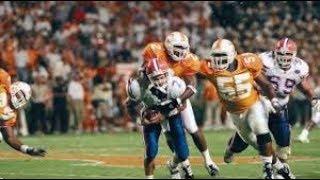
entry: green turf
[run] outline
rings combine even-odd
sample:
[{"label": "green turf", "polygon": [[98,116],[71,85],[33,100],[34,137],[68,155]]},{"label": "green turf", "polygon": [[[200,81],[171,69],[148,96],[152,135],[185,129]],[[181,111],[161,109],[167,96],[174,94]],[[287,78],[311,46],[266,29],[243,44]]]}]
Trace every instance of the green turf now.
[{"label": "green turf", "polygon": [[[34,178],[38,179],[47,178],[144,178],[143,167],[117,167],[107,166],[75,160],[62,160],[31,158],[26,156],[19,159],[0,157],[0,177],[5,178]],[[117,156],[126,155],[142,157],[144,152],[142,139],[140,134],[136,133],[120,133],[118,134],[97,134],[93,135],[89,134],[79,135],[57,135],[30,137],[21,138],[26,144],[44,147],[48,150],[48,153],[62,154],[67,153],[106,156],[114,155]],[[290,165],[297,178],[320,178],[320,130],[311,131],[311,143],[307,144],[300,144],[293,141],[292,150],[293,156],[304,156],[315,157],[311,160],[297,161],[290,161]],[[261,178],[261,164],[220,164],[220,178]],[[206,132],[205,134],[213,157],[218,157],[223,155],[227,140],[233,131],[216,131],[214,132]],[[197,165],[192,165],[194,173],[197,178],[209,178],[203,166]],[[167,170],[165,166],[157,166],[155,177],[160,178],[169,178]],[[165,144],[164,137],[162,137],[160,143],[159,155],[165,156],[169,156],[170,152]],[[200,156],[191,140],[189,135],[188,140],[192,156]],[[249,148],[239,156],[250,156],[258,154],[251,148]],[[13,151],[5,143],[1,143],[0,148],[1,152]],[[292,132],[294,138],[300,130],[296,129]]]}]

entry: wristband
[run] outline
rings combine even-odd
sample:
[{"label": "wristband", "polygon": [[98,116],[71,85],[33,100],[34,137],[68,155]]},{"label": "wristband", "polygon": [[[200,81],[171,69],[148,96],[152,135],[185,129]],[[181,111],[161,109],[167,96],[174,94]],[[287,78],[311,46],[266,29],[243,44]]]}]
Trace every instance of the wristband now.
[{"label": "wristband", "polygon": [[24,153],[28,153],[27,152],[30,147],[27,145],[21,145],[20,147],[20,151]]}]

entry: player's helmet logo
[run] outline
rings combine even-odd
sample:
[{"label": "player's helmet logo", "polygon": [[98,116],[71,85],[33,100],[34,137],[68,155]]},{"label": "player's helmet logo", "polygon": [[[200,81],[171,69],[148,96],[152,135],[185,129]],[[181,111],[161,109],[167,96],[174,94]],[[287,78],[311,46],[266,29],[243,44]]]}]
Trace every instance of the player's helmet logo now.
[{"label": "player's helmet logo", "polygon": [[184,34],[180,32],[171,32],[166,38],[164,44],[168,54],[172,59],[176,61],[180,61],[184,59],[188,53],[190,48],[188,37]]},{"label": "player's helmet logo", "polygon": [[157,87],[164,88],[164,89],[166,88],[168,84],[168,80],[170,75],[169,71],[170,69],[168,64],[164,61],[157,58],[152,58],[148,63],[146,67],[146,73],[151,83]]},{"label": "player's helmet logo", "polygon": [[226,39],[219,39],[213,43],[210,54],[211,66],[211,68],[222,70],[227,69],[230,64],[233,63],[234,60],[237,54],[237,53],[234,46],[232,42]]},{"label": "player's helmet logo", "polygon": [[275,58],[280,68],[285,69],[289,69],[291,66],[292,61],[294,57],[295,57],[297,52],[297,48],[296,43],[292,40],[288,38],[284,38],[280,40],[276,43],[276,45],[274,51]]}]

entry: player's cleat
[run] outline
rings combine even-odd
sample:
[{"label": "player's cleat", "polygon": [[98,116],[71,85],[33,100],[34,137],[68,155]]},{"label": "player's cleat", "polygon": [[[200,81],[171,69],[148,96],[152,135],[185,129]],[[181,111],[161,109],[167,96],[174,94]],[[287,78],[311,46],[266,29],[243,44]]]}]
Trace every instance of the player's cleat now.
[{"label": "player's cleat", "polygon": [[209,164],[206,164],[205,166],[210,176],[214,176],[213,177],[218,175],[219,173],[219,169],[217,165],[213,162]]},{"label": "player's cleat", "polygon": [[[289,165],[285,163],[283,163],[284,167],[276,172],[276,174],[282,176],[282,179],[295,179],[295,177],[291,171]],[[277,175],[276,177],[278,177]]]},{"label": "player's cleat", "polygon": [[193,176],[192,170],[190,165],[186,166],[182,166],[182,168],[184,176],[183,178],[186,179],[194,179],[194,174]]},{"label": "player's cleat", "polygon": [[305,136],[302,134],[301,134],[297,137],[297,141],[301,142],[302,143],[309,143],[310,142],[307,136]]},{"label": "player's cleat", "polygon": [[265,165],[264,163],[263,172],[263,178],[266,179],[274,179],[272,164],[270,163],[266,163]]},{"label": "player's cleat", "polygon": [[231,152],[227,149],[226,148],[224,155],[224,162],[227,163],[231,163],[233,161],[234,157],[234,153]]},{"label": "player's cleat", "polygon": [[179,172],[179,165],[174,166],[172,160],[168,160],[170,161],[167,161],[167,167],[170,173],[171,177],[171,179],[181,179],[181,176]]}]

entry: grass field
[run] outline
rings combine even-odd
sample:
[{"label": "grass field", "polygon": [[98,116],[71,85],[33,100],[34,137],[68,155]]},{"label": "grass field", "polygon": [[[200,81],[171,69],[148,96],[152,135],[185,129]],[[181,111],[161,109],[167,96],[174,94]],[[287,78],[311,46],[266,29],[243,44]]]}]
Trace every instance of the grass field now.
[{"label": "grass field", "polygon": [[[142,163],[144,150],[140,133],[120,133],[118,134],[111,134],[57,135],[20,138],[27,144],[46,148],[49,152],[46,158],[32,158],[10,149],[5,143],[1,143],[0,148],[0,178],[34,178],[38,179],[47,178],[144,178]],[[222,159],[226,143],[233,131],[214,131],[205,133],[213,157],[220,167],[220,178],[261,178],[261,166],[256,152],[251,147],[236,158],[234,164],[223,164]],[[311,132],[311,143],[307,144],[301,144],[294,141],[292,145],[292,156],[290,161],[290,165],[297,178],[320,178],[320,129]],[[159,157],[155,174],[155,178],[169,178],[165,163],[171,154],[165,143],[163,135],[159,151]],[[188,140],[192,158],[191,161],[194,173],[196,178],[210,178],[202,164],[202,160],[188,134]],[[296,128],[292,133],[294,138],[300,130]]]}]

